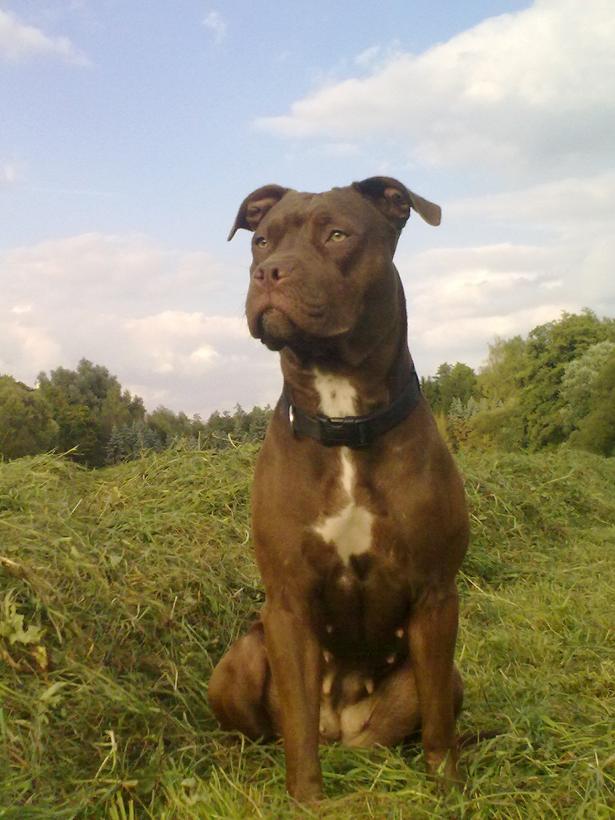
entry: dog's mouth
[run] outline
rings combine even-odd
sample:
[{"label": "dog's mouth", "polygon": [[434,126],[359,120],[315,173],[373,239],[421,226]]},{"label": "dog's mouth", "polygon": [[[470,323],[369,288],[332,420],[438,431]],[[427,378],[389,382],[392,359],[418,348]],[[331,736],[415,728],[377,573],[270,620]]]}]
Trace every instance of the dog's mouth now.
[{"label": "dog's mouth", "polygon": [[285,312],[275,307],[268,307],[258,316],[255,336],[270,349],[276,351],[291,343],[298,333],[298,328]]},{"label": "dog's mouth", "polygon": [[320,294],[300,294],[279,291],[272,293],[263,293],[250,289],[246,303],[246,315],[250,332],[253,337],[259,339],[269,350],[278,351],[285,347],[289,347],[298,352],[307,350],[315,355],[322,349],[328,350],[353,328],[353,311],[347,309],[347,305],[342,309],[333,311]]}]

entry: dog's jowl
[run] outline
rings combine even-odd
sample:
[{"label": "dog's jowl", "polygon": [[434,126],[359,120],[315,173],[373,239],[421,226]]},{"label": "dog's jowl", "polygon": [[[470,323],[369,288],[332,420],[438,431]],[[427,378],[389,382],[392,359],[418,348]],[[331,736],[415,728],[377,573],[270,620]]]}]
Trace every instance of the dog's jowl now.
[{"label": "dog's jowl", "polygon": [[391,178],[377,177],[319,194],[303,193],[270,184],[255,191],[242,202],[230,236],[240,227],[252,231],[253,258],[246,309],[250,333],[280,355],[284,386],[256,466],[252,504],[253,541],[267,596],[261,619],[222,658],[209,681],[209,701],[222,726],[254,738],[282,735],[285,747],[288,791],[298,800],[318,799],[323,789],[317,745],[338,740],[349,745],[394,744],[420,729],[428,770],[448,782],[458,781],[455,719],[462,703],[462,683],[453,661],[458,619],[458,597],[454,580],[468,544],[468,520],[461,480],[422,395],[408,348],[405,298],[393,257],[399,235],[413,210],[432,226],[440,223],[440,209]]}]

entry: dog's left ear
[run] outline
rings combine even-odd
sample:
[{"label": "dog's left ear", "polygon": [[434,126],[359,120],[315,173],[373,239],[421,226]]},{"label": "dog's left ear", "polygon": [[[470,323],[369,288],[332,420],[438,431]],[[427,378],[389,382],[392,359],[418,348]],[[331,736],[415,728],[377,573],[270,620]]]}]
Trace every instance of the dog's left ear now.
[{"label": "dog's left ear", "polygon": [[377,176],[369,178],[362,181],[353,183],[353,188],[370,199],[375,206],[401,231],[409,217],[411,208],[415,210],[428,224],[436,226],[441,223],[441,208],[437,205],[412,192],[401,183],[393,178]]},{"label": "dog's left ear", "polygon": [[238,229],[243,228],[252,231],[254,231],[264,216],[290,189],[274,184],[269,184],[255,190],[244,199],[240,207],[233,225],[226,241],[231,240]]}]

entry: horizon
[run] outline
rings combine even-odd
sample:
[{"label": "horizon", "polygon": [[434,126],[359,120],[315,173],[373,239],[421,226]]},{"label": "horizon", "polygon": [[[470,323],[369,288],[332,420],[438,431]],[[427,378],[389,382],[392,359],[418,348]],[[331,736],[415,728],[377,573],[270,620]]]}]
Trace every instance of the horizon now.
[{"label": "horizon", "polygon": [[[199,413],[187,413],[181,408],[174,408],[173,411],[176,415],[183,414],[189,418],[207,421],[214,414],[222,415],[226,414],[233,415],[239,410],[249,412],[256,409],[267,410],[274,410],[279,394],[270,402],[263,404],[242,405],[238,401],[231,407],[215,407],[205,416]],[[91,361],[82,356],[73,366],[64,367],[67,371],[76,372],[80,364],[84,361],[96,367],[102,367],[106,369],[110,377],[117,379],[122,390],[129,390],[133,399],[140,399],[143,403],[146,415],[150,416],[158,410],[168,410],[173,409],[164,405],[148,406],[141,396],[131,391],[129,387],[123,384],[116,374],[102,362]],[[440,362],[431,374],[425,374],[417,373],[420,380],[424,379],[428,382],[438,381],[438,374],[441,366],[453,367],[459,364],[470,367],[475,375],[479,378],[487,364],[487,355],[480,367],[473,367],[465,362],[454,360]],[[21,381],[9,373],[0,373],[0,377],[10,376],[30,390],[39,390],[38,376],[31,385]],[[51,368],[45,375],[50,376],[53,371],[63,368],[64,364]],[[588,308],[582,308],[577,314],[583,314],[588,312],[596,314]],[[564,312],[553,321],[557,322],[565,318],[567,314]],[[615,319],[615,317],[597,316],[599,320]],[[508,341],[503,337],[496,337],[495,341]],[[529,333],[536,329],[532,328]]]}]

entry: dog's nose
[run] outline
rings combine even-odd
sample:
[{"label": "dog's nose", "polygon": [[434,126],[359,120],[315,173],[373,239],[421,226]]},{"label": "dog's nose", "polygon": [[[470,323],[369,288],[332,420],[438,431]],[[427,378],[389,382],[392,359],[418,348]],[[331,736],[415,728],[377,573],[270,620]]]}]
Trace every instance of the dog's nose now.
[{"label": "dog's nose", "polygon": [[266,286],[274,286],[281,280],[285,278],[289,275],[289,270],[287,266],[281,266],[278,264],[265,264],[258,267],[254,273],[254,279]]}]

